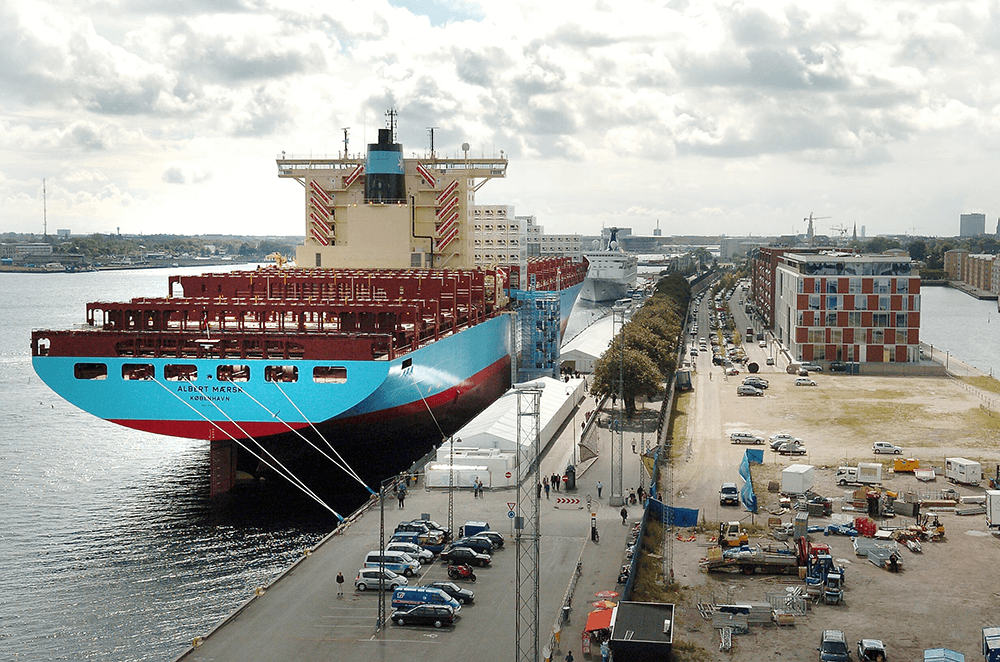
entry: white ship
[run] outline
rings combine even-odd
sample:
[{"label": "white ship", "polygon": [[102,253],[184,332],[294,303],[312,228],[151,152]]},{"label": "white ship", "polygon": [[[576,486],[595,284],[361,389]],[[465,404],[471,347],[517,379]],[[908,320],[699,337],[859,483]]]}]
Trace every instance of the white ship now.
[{"label": "white ship", "polygon": [[610,228],[607,245],[602,249],[583,253],[589,262],[589,270],[579,297],[585,301],[596,302],[610,301],[628,296],[629,290],[636,286],[638,257],[626,253],[619,247],[617,239],[618,228]]}]

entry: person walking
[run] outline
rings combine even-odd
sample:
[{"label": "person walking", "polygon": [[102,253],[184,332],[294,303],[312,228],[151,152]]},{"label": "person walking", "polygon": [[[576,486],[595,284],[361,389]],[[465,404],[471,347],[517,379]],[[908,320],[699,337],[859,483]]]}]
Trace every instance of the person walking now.
[{"label": "person walking", "polygon": [[345,582],[345,579],[342,572],[338,572],[336,579],[337,585],[337,596],[344,596],[343,586]]},{"label": "person walking", "polygon": [[602,660],[602,662],[609,662],[610,656],[610,650],[608,642],[604,641],[601,645],[600,649]]},{"label": "person walking", "polygon": [[543,480],[543,485],[546,497],[548,500],[550,497],[550,487],[549,483],[547,479]]},{"label": "person walking", "polygon": [[627,507],[623,506],[620,512],[620,514],[622,518],[622,524],[625,525],[627,524],[627,520],[628,514]]},{"label": "person walking", "polygon": [[601,497],[601,492],[602,494],[603,485],[602,483],[599,479],[596,486],[599,500]]},{"label": "person walking", "polygon": [[565,657],[565,662],[574,662],[574,658],[572,654],[572,651],[568,651]]},{"label": "person walking", "polygon": [[403,510],[404,507],[405,498],[406,494],[406,490],[405,486],[401,486],[398,492],[397,499],[398,497],[398,507]]}]

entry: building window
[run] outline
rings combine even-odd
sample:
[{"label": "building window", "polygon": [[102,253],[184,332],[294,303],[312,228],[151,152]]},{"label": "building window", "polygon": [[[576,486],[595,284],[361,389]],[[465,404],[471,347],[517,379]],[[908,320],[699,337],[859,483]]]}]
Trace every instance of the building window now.
[{"label": "building window", "polygon": [[811,344],[820,344],[825,342],[825,329],[821,328],[809,328],[807,336],[807,342]]},{"label": "building window", "polygon": [[826,312],[826,318],[825,325],[828,327],[833,327],[837,326],[837,312]]},{"label": "building window", "polygon": [[843,343],[843,333],[841,328],[835,328],[831,330],[830,340],[832,344],[838,345]]},{"label": "building window", "polygon": [[874,293],[879,294],[888,294],[890,291],[890,279],[886,278],[874,278]]},{"label": "building window", "polygon": [[321,253],[315,253],[315,267],[321,267],[322,265],[321,257]]},{"label": "building window", "polygon": [[826,293],[831,294],[836,294],[838,290],[838,283],[836,279],[831,278],[826,280]]},{"label": "building window", "polygon": [[907,294],[909,290],[909,280],[904,278],[896,280],[896,292],[899,294]]},{"label": "building window", "polygon": [[821,297],[817,295],[809,295],[809,310],[820,310]]},{"label": "building window", "polygon": [[885,328],[889,326],[889,314],[887,313],[877,312],[879,313],[873,313],[873,327],[878,328]]},{"label": "building window", "polygon": [[857,328],[861,326],[861,313],[857,312],[849,312],[848,315],[848,326]]},{"label": "building window", "polygon": [[860,311],[867,310],[867,295],[861,295],[856,297],[855,298],[855,309]]},{"label": "building window", "polygon": [[827,310],[841,310],[841,297],[835,296],[827,296]]},{"label": "building window", "polygon": [[860,294],[862,291],[862,278],[850,278],[849,281],[849,293],[854,294]]},{"label": "building window", "polygon": [[813,360],[821,360],[825,359],[825,345],[821,344],[818,344],[813,346]]},{"label": "building window", "polygon": [[885,311],[890,310],[890,296],[879,296],[879,311]]},{"label": "building window", "polygon": [[821,293],[821,283],[819,278],[815,278],[813,281],[814,285],[814,293]]},{"label": "building window", "polygon": [[895,317],[896,321],[895,326],[898,328],[903,328],[907,327],[908,314],[904,313],[896,313]]},{"label": "building window", "polygon": [[872,340],[872,344],[884,344],[884,331],[881,329],[872,329],[871,332]]}]

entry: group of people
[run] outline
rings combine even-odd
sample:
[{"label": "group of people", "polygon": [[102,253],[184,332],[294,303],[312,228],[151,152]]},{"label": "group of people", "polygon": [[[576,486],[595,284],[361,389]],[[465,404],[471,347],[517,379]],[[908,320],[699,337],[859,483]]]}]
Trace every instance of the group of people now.
[{"label": "group of people", "polygon": [[477,477],[474,478],[472,486],[473,488],[474,498],[483,498],[483,489],[484,489],[482,481]]},{"label": "group of people", "polygon": [[556,474],[551,474],[553,475],[543,477],[542,481],[539,485],[539,498],[543,489],[548,500],[551,491],[549,490],[560,491],[561,477]]}]

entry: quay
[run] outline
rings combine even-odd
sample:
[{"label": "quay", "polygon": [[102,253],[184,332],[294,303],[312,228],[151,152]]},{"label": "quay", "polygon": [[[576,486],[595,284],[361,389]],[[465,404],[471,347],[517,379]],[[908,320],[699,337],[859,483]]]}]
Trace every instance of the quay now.
[{"label": "quay", "polygon": [[[454,496],[454,525],[456,529],[467,521],[485,521],[505,538],[505,547],[495,550],[491,567],[475,568],[478,582],[455,582],[476,592],[475,602],[462,608],[455,625],[442,628],[387,625],[378,631],[378,592],[355,590],[354,580],[367,552],[379,548],[380,503],[374,498],[306,554],[291,568],[261,590],[210,632],[196,639],[177,660],[246,662],[334,658],[347,661],[379,660],[438,661],[444,659],[509,660],[515,648],[516,598],[515,586],[516,552],[508,504],[517,500],[516,488],[486,490],[482,498],[475,498],[469,488],[456,489]],[[611,414],[600,410],[586,444],[598,453],[597,457],[577,464],[577,489],[540,494],[539,606],[539,649],[544,651],[551,642],[558,640],[551,659],[562,660],[568,650],[581,660],[581,635],[597,592],[608,590],[620,592],[625,588],[617,582],[622,566],[627,563],[625,546],[630,532],[642,517],[642,507],[628,505],[627,525],[623,525],[619,506],[609,506],[611,478]],[[448,489],[427,488],[422,480],[410,488],[402,510],[391,495],[384,500],[385,533],[388,538],[398,523],[425,515],[446,526],[448,518]],[[540,475],[562,474],[572,458],[585,413],[602,408],[588,393],[541,452]],[[655,446],[657,401],[644,410],[646,427],[623,433],[623,485],[625,494],[641,485],[647,488],[649,479],[640,459],[642,445]],[[409,579],[411,585],[447,579],[446,566],[437,560]],[[585,508],[589,497],[598,524],[599,542],[591,541],[591,513]],[[344,596],[337,596],[336,573],[344,572]],[[563,606],[568,602],[572,606],[567,622],[563,622]],[[391,614],[391,593],[386,593],[386,615]],[[597,482],[603,482],[602,498],[598,498]]]}]

